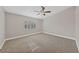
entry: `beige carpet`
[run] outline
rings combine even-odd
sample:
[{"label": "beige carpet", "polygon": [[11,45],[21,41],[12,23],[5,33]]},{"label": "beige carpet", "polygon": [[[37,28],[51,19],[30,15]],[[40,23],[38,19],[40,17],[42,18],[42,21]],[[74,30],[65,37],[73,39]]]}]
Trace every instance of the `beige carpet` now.
[{"label": "beige carpet", "polygon": [[74,53],[78,52],[77,45],[76,47],[76,42],[73,40],[62,38],[58,37],[45,34],[36,34],[38,35],[27,36],[29,37],[24,37],[19,39],[15,39],[7,41],[5,43],[3,47],[0,51],[0,52],[7,53]]}]

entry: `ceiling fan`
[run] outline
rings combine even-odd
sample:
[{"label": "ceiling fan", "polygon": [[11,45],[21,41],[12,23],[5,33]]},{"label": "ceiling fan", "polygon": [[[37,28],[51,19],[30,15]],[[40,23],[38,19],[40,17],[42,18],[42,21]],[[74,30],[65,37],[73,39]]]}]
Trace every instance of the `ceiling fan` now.
[{"label": "ceiling fan", "polygon": [[47,10],[46,12],[46,8],[43,6],[41,6],[41,10],[39,11],[34,11],[36,12],[40,12],[36,15],[40,15],[41,14],[45,16],[47,13],[51,13],[51,11]]}]

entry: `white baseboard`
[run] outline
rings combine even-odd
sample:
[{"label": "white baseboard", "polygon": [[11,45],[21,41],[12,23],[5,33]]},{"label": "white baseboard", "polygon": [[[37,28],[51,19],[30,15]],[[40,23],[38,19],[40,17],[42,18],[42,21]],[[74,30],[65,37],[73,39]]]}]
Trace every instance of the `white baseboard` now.
[{"label": "white baseboard", "polygon": [[52,35],[64,38],[75,40],[77,38],[65,36],[52,33],[44,32],[46,34]]},{"label": "white baseboard", "polygon": [[1,50],[6,40],[4,40],[0,46],[0,48]]},{"label": "white baseboard", "polygon": [[39,32],[35,33],[29,34],[18,36],[10,38],[5,39],[7,40],[10,40],[20,38],[27,36],[29,36],[41,33],[43,32]]},{"label": "white baseboard", "polygon": [[52,33],[44,32],[39,32],[35,33],[24,35],[14,37],[5,39],[8,40],[20,38],[27,36],[29,36],[41,33],[52,35],[65,38],[75,40],[77,38],[65,36]]}]

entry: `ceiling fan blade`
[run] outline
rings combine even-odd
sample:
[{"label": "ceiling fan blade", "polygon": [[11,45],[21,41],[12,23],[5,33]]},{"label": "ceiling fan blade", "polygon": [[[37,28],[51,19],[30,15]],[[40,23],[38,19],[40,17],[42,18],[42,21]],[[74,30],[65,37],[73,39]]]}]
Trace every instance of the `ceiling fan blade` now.
[{"label": "ceiling fan blade", "polygon": [[44,13],[51,13],[51,11],[44,11]]}]

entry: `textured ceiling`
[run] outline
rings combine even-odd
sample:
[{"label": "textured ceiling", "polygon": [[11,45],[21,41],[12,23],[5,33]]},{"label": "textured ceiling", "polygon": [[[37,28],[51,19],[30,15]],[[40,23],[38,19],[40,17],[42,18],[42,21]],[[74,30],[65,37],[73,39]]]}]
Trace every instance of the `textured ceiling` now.
[{"label": "textured ceiling", "polygon": [[53,15],[66,9],[70,7],[68,6],[46,6],[46,10],[49,10],[53,12],[45,15],[47,16],[40,15],[36,15],[39,13],[34,11],[38,11],[42,8],[39,6],[4,6],[4,9],[6,12],[13,13],[17,14],[31,17],[38,18],[42,19],[50,16],[51,15]]}]

